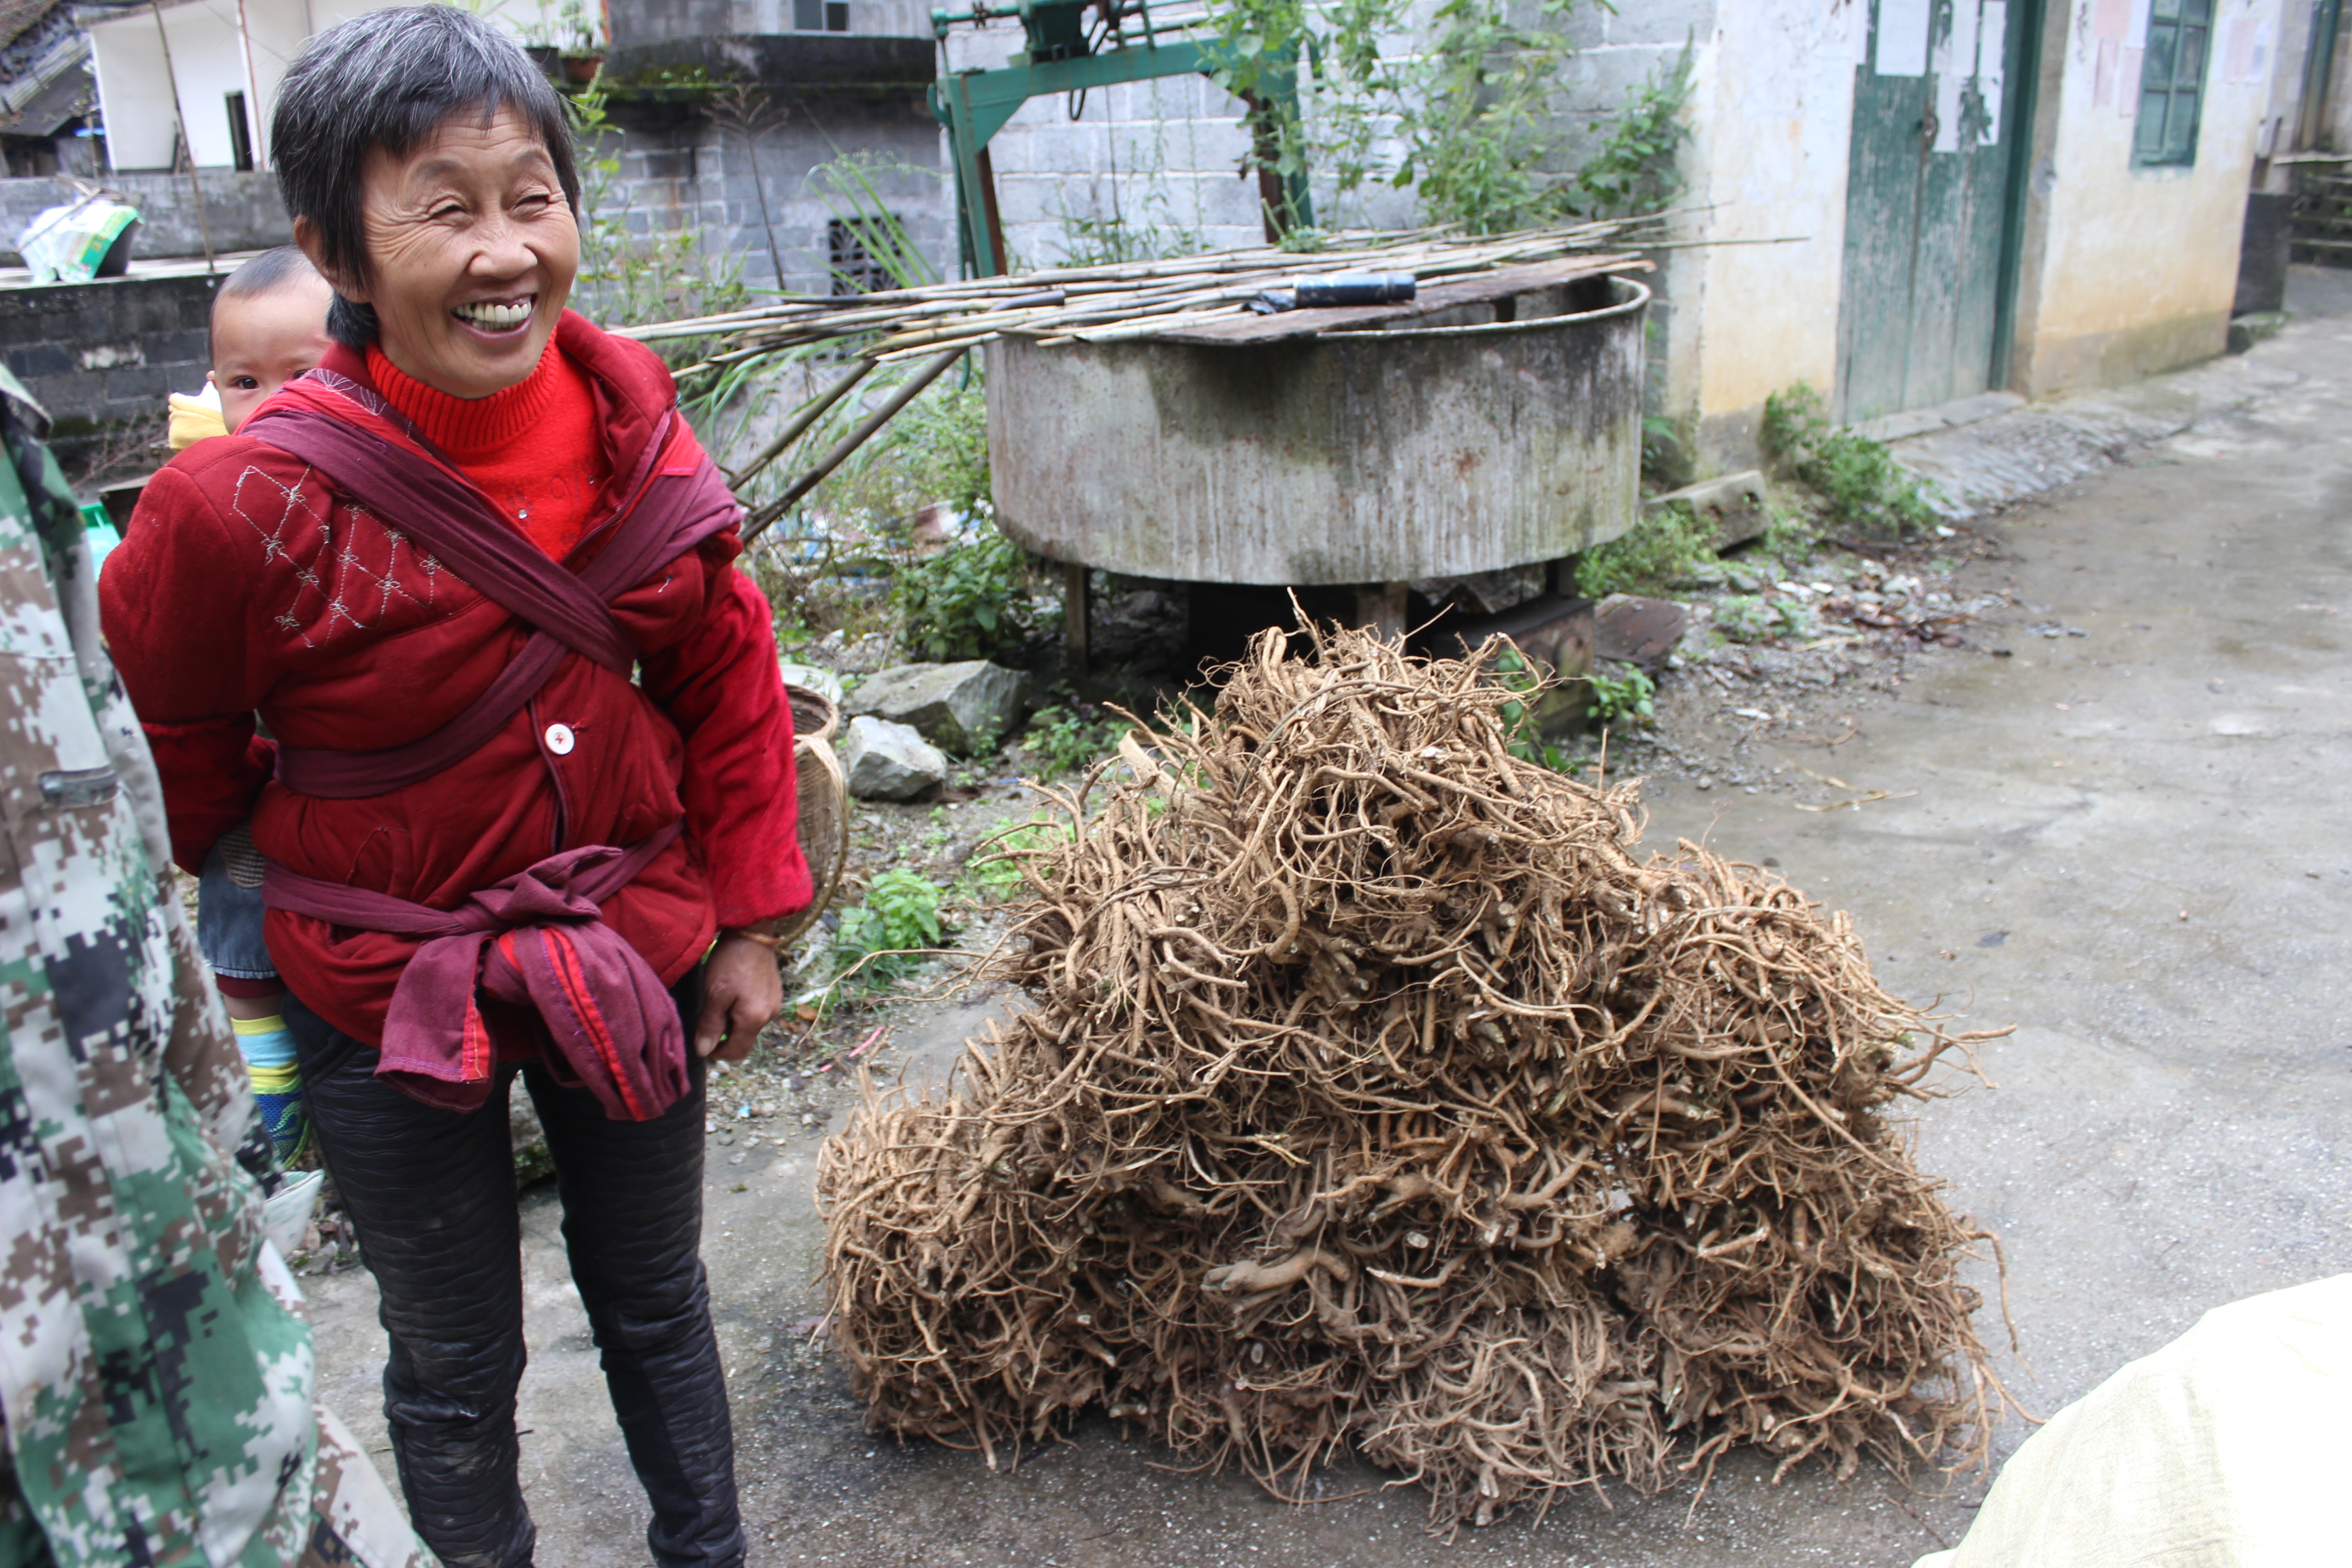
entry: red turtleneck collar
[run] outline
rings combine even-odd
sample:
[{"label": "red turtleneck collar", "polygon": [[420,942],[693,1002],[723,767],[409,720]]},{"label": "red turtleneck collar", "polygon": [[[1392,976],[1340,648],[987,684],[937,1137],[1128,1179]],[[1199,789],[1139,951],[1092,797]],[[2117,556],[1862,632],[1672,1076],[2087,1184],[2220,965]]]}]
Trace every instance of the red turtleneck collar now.
[{"label": "red turtleneck collar", "polygon": [[494,453],[533,426],[546,413],[556,394],[564,362],[551,334],[538,363],[525,380],[481,399],[455,397],[402,372],[375,343],[366,349],[369,374],[378,390],[435,445],[458,461]]},{"label": "red turtleneck collar", "polygon": [[489,497],[497,507],[550,556],[562,561],[584,532],[611,466],[599,428],[594,390],[586,372],[551,339],[536,368],[524,381],[478,400],[455,397],[403,373],[373,344],[366,350],[368,374],[380,393]]}]

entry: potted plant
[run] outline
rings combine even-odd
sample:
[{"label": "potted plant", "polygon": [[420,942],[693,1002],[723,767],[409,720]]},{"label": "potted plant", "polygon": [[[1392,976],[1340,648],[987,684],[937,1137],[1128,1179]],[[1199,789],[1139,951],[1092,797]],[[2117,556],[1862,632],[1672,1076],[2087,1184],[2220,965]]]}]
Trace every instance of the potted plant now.
[{"label": "potted plant", "polygon": [[562,25],[570,41],[562,52],[562,64],[565,79],[573,85],[585,87],[594,81],[605,53],[596,22],[585,0],[564,0],[561,10]]}]

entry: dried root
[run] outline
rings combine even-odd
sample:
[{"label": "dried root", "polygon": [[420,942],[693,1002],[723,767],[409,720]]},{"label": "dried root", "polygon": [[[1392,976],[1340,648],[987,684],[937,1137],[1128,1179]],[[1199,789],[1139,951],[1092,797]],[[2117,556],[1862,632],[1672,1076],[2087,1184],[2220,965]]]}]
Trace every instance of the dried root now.
[{"label": "dried root", "polygon": [[1846,917],[1693,845],[1642,861],[1634,791],[1594,789],[1514,759],[1479,661],[1420,663],[1363,634],[1334,632],[1307,664],[1269,634],[1223,685],[1213,717],[1123,745],[1128,782],[1061,797],[1075,839],[1035,858],[1009,970],[1034,1006],[971,1048],[945,1100],[877,1099],[821,1159],[835,1334],[877,1426],[980,1450],[996,1466],[1095,1404],[1208,1463],[1234,1459],[1280,1495],[1344,1443],[1427,1487],[1439,1523],[1480,1522],[1612,1476],[1649,1489],[1740,1443],[1852,1472],[1867,1453],[1897,1469],[1981,1460],[1999,1399],[1956,1268],[1979,1233],[1950,1213],[1884,1118],[1958,1037],[1879,989]]}]

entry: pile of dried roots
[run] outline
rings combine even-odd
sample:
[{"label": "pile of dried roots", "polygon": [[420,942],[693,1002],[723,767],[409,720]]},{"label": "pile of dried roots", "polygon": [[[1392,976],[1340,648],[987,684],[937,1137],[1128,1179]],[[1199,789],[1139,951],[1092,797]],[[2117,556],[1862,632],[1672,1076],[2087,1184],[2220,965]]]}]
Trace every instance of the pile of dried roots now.
[{"label": "pile of dried roots", "polygon": [[1997,1399],[1956,1266],[1979,1232],[1950,1213],[1882,1113],[1960,1042],[1880,989],[1850,925],[1771,878],[1691,846],[1642,861],[1633,791],[1591,788],[1509,754],[1499,689],[1474,661],[1419,663],[1364,634],[1339,632],[1302,662],[1269,633],[1223,685],[1213,716],[1123,744],[1125,779],[1097,802],[1066,796],[1069,833],[1034,858],[1009,968],[1034,1006],[970,1051],[946,1099],[879,1099],[822,1157],[834,1334],[878,1426],[981,1449],[994,1466],[1094,1404],[1205,1461],[1234,1458],[1279,1494],[1343,1443],[1429,1488],[1439,1522],[1479,1521],[1612,1475],[1646,1489],[1740,1443],[1852,1471],[1866,1451],[1901,1470],[1981,1457]]}]

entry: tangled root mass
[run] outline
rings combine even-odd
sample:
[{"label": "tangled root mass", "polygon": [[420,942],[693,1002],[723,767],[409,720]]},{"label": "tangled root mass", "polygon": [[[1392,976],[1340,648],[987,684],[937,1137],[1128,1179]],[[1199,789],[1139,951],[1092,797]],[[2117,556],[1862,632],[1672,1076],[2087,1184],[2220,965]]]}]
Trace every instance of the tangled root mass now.
[{"label": "tangled root mass", "polygon": [[1980,1231],[1951,1213],[1885,1116],[1948,1049],[1967,1043],[1880,989],[1849,923],[1775,879],[1690,845],[1643,860],[1634,790],[1593,788],[1514,758],[1483,659],[1422,663],[1363,633],[1328,632],[1304,661],[1270,633],[1227,675],[1213,715],[1128,739],[1121,783],[1058,797],[1068,832],[1033,858],[1006,966],[1033,1005],[970,1049],[945,1098],[878,1098],[820,1160],[834,1334],[877,1426],[980,1450],[995,1466],[1094,1405],[1205,1462],[1236,1461],[1282,1496],[1344,1444],[1427,1488],[1438,1523],[1481,1522],[1611,1476],[1648,1490],[1739,1444],[1851,1473],[1867,1453],[1901,1470],[1981,1459],[1999,1399],[1956,1268]]}]

